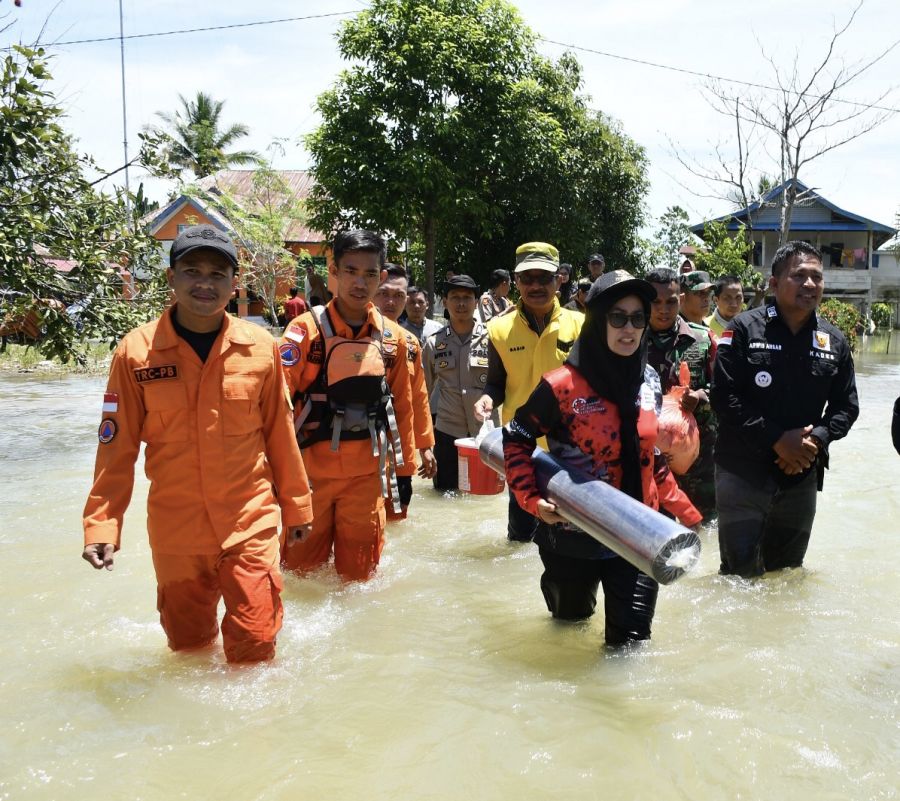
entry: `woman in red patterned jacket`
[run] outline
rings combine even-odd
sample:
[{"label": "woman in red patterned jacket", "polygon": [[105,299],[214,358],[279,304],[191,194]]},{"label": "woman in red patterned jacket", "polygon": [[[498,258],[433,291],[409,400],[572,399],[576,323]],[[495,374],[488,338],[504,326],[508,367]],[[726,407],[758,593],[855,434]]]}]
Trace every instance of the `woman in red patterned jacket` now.
[{"label": "woman in red patterned jacket", "polygon": [[545,374],[537,388],[503,431],[507,480],[521,507],[542,520],[535,538],[545,570],[540,581],[547,606],[555,619],[581,620],[593,615],[601,582],[605,598],[605,639],[609,646],[649,638],[659,584],[557,514],[555,505],[539,496],[530,456],[539,437],[547,436],[550,452],[655,509],[662,508],[690,527],[699,523],[702,517],[677,484],[655,444],[662,396],[657,372],[646,364],[647,343],[646,328],[655,289],[648,283],[619,270],[598,277],[586,297],[586,322],[563,367]]}]

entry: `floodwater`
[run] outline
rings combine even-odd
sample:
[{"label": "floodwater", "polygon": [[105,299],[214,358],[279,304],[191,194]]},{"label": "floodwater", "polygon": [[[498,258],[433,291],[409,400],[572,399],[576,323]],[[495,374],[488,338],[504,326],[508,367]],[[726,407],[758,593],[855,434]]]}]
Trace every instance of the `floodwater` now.
[{"label": "floodwater", "polygon": [[380,574],[368,584],[342,587],[330,569],[309,579],[286,579],[285,622],[274,664],[230,669],[217,649],[180,656],[168,651],[156,618],[154,582],[144,526],[146,483],[141,468],[114,572],[96,572],[81,560],[80,514],[91,476],[103,379],[0,375],[0,649],[0,799],[549,799],[814,799],[818,801],[898,798],[900,667],[897,456],[889,442],[891,404],[900,390],[898,357],[866,354],[858,360],[862,414],[849,438],[835,445],[806,566],[752,582],[719,577],[715,532],[704,532],[702,561],[693,573],[660,591],[653,641],[635,650],[608,653],[602,646],[602,619],[579,625],[556,625],[548,618],[538,586],[540,566],[535,547],[506,544],[503,498],[443,498],[418,483],[409,521],[391,527]]}]

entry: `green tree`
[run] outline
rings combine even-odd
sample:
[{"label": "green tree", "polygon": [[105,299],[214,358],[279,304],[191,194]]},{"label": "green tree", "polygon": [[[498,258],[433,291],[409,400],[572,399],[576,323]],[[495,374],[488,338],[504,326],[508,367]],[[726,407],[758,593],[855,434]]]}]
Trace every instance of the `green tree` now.
[{"label": "green tree", "polygon": [[551,241],[575,261],[599,247],[633,261],[645,179],[644,152],[575,94],[582,80],[577,62],[568,54],[554,64],[536,54],[533,37],[511,5],[501,0],[375,0],[368,9],[343,25],[337,39],[342,57],[357,63],[340,73],[333,87],[318,98],[323,124],[307,139],[317,183],[309,202],[312,225],[326,233],[352,224],[389,232],[406,254],[421,254],[425,285],[433,292],[436,263],[482,276],[492,268],[511,265],[516,244],[537,238]]},{"label": "green tree", "polygon": [[[76,153],[71,138],[62,127],[63,113],[49,87],[51,79],[44,50],[16,47],[3,59],[0,89],[0,287],[14,300],[4,306],[5,313],[22,314],[35,309],[40,315],[45,334],[38,346],[45,356],[83,361],[87,339],[104,339],[114,344],[123,333],[157,313],[166,299],[162,271],[155,268],[159,261],[158,243],[139,227],[136,213],[130,210],[122,189],[111,195],[96,190],[84,175],[85,168],[96,169],[93,161]],[[137,277],[135,297],[125,300],[121,266]],[[53,258],[74,261],[78,265],[65,276],[55,268]],[[77,303],[80,309],[77,319],[61,310],[61,303]],[[154,276],[150,281],[140,281],[140,275]]]},{"label": "green tree", "polygon": [[158,111],[157,116],[166,123],[166,127],[148,127],[149,131],[163,140],[169,162],[180,170],[190,170],[198,179],[234,165],[241,166],[262,164],[262,159],[257,152],[250,150],[226,150],[250,133],[246,124],[235,123],[222,131],[220,118],[225,101],[216,100],[204,92],[198,92],[192,101],[179,94],[181,108],[172,113]]},{"label": "green tree", "polygon": [[239,245],[240,284],[263,300],[266,310],[266,316],[273,325],[277,322],[277,290],[280,285],[296,283],[298,263],[308,260],[309,253],[294,254],[284,246],[291,227],[307,222],[304,204],[293,195],[283,177],[268,163],[253,172],[250,192],[239,196],[225,188],[214,186],[209,192],[194,186],[186,187],[186,194],[198,196],[225,216]]},{"label": "green tree", "polygon": [[887,329],[891,328],[894,315],[894,309],[890,304],[882,302],[877,302],[872,304],[871,311],[871,316],[877,327]]},{"label": "green tree", "polygon": [[679,206],[669,206],[659,220],[659,227],[656,233],[655,243],[659,248],[666,265],[672,269],[678,269],[682,260],[680,254],[680,249],[685,245],[695,243],[696,239],[690,230],[688,213]]},{"label": "green tree", "polygon": [[858,331],[861,327],[862,319],[858,310],[851,304],[831,297],[820,304],[818,311],[823,317],[837,327],[846,337],[851,349],[856,350],[858,343]]},{"label": "green tree", "polygon": [[762,280],[762,275],[748,264],[748,256],[752,249],[752,244],[748,241],[743,226],[731,237],[724,222],[710,221],[705,225],[703,239],[706,247],[698,251],[695,260],[697,269],[707,271],[713,279],[729,274],[738,276],[745,286],[758,286]]}]

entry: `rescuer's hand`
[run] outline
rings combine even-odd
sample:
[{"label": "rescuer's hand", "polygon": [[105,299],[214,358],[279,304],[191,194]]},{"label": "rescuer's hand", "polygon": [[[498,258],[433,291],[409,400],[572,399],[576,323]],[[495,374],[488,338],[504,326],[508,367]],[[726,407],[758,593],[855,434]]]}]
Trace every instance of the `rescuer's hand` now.
[{"label": "rescuer's hand", "polygon": [[540,498],[537,503],[537,515],[542,522],[549,524],[563,523],[567,521],[557,513],[557,508],[555,504]]},{"label": "rescuer's hand", "polygon": [[801,473],[808,468],[815,462],[818,452],[818,447],[809,435],[813,429],[812,425],[802,428],[792,429],[785,432],[773,446],[775,452],[777,456],[776,465],[784,472],[789,475]]},{"label": "rescuer's hand", "polygon": [[99,570],[105,567],[108,571],[113,569],[115,545],[108,543],[95,543],[85,546],[83,551],[82,558],[87,561],[95,568]]},{"label": "rescuer's hand", "polygon": [[493,410],[493,401],[490,396],[485,394],[480,397],[474,404],[474,412],[477,419],[483,421],[488,419],[491,417]]},{"label": "rescuer's hand", "polygon": [[289,527],[286,536],[286,545],[289,547],[304,541],[312,531],[312,524],[308,523],[300,526]]},{"label": "rescuer's hand", "polygon": [[433,478],[437,472],[437,463],[431,448],[419,449],[420,465],[417,472],[420,477],[427,479]]}]

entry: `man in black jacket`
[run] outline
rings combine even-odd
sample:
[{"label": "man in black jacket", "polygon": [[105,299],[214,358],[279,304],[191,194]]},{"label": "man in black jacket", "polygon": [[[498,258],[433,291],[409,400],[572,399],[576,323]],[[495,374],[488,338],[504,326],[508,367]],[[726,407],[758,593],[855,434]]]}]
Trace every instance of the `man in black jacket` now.
[{"label": "man in black jacket", "polygon": [[821,489],[830,443],[846,435],[859,413],[852,353],[842,333],[815,312],[825,288],[821,253],[806,242],[793,241],[779,248],[774,257],[769,287],[775,301],[738,315],[720,339],[710,398],[720,423],[715,453],[721,573],[750,577],[775,569],[802,566],[815,514],[817,488]]},{"label": "man in black jacket", "polygon": [[892,429],[892,440],[896,451],[900,454],[900,397],[898,397],[895,402],[893,412]]}]

